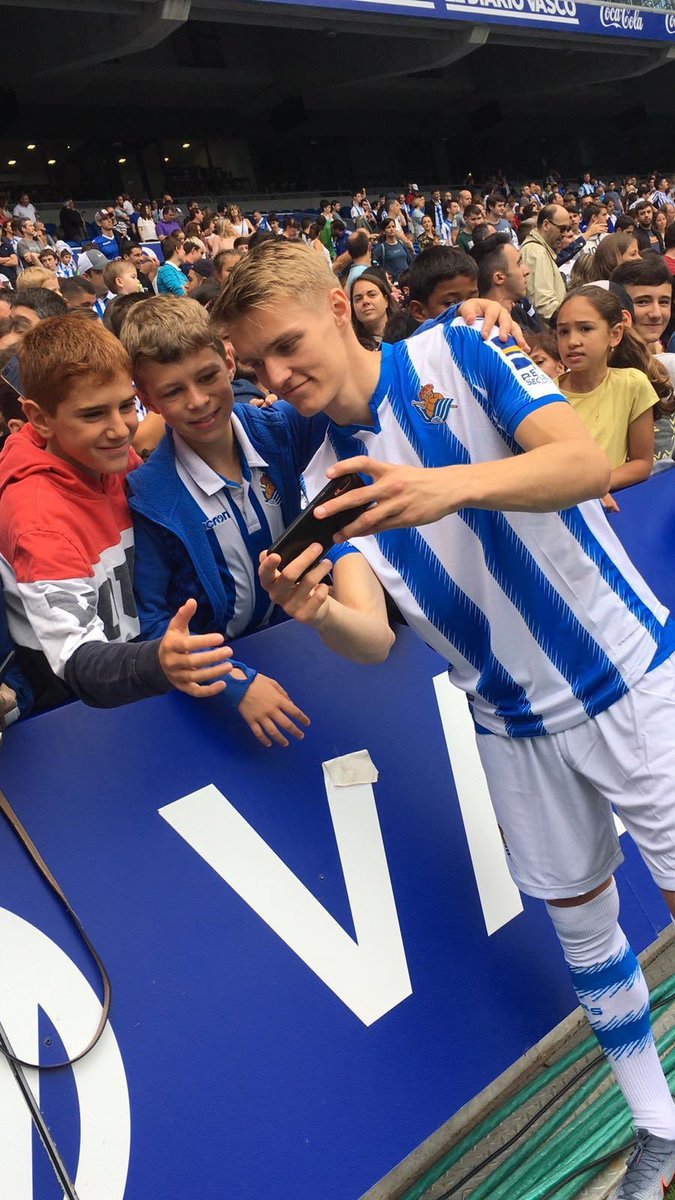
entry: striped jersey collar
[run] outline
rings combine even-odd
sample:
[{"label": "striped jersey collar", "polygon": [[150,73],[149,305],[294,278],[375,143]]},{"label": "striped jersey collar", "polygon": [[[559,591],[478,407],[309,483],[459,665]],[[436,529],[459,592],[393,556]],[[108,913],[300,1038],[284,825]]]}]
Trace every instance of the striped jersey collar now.
[{"label": "striped jersey collar", "polygon": [[[223,477],[210,467],[188,444],[177,432],[173,431],[174,448],[176,456],[188,474],[206,495],[212,496],[223,489]],[[255,448],[237,415],[233,412],[231,419],[234,435],[239,448],[245,477],[250,477],[250,468],[266,468],[268,464]]]}]

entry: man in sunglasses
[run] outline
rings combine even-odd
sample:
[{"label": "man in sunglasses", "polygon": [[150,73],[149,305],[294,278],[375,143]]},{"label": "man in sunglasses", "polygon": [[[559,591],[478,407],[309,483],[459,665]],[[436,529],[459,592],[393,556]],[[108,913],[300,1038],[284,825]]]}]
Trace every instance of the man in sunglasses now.
[{"label": "man in sunglasses", "polygon": [[557,265],[556,258],[564,235],[571,227],[569,215],[562,205],[545,205],[538,214],[536,227],[525,239],[521,248],[523,264],[530,270],[527,280],[527,292],[533,306],[539,316],[547,322],[553,316],[566,294],[565,282]]},{"label": "man in sunglasses", "polygon": [[120,256],[120,247],[114,231],[115,219],[115,213],[111,207],[101,210],[98,220],[101,231],[99,235],[93,239],[93,245],[102,252],[108,261],[113,261]]}]

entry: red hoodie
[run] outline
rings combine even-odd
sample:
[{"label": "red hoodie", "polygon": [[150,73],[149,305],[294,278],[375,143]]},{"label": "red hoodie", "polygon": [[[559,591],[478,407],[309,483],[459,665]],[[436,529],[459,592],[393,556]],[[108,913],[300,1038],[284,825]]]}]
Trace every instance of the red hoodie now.
[{"label": "red hoodie", "polygon": [[[125,473],[95,477],[48,452],[44,441],[29,423],[21,431],[10,436],[0,457],[0,568],[11,635],[18,646],[43,652],[52,670],[63,680],[67,661],[81,644],[94,641],[125,642],[138,636],[140,631],[133,594],[133,528],[125,493]],[[140,464],[138,457],[130,448],[128,471]]]}]

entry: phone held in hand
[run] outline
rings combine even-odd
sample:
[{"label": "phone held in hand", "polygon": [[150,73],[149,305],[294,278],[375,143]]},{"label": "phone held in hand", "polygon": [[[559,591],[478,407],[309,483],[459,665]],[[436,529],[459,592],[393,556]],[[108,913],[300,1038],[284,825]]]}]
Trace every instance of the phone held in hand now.
[{"label": "phone held in hand", "polygon": [[361,516],[371,505],[361,504],[320,520],[314,515],[317,507],[350,491],[367,486],[365,480],[355,472],[331,480],[270,547],[268,553],[280,555],[280,571],[314,543],[322,545],[322,555],[317,556],[314,565],[333,544],[334,535]]}]

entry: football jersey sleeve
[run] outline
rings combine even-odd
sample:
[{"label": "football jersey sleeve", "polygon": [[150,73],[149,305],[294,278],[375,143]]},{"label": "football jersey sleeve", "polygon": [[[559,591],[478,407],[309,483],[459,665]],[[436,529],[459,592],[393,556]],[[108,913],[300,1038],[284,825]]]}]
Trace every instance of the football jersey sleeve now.
[{"label": "football jersey sleeve", "polygon": [[515,431],[523,419],[540,407],[553,403],[567,403],[566,399],[553,382],[511,338],[506,344],[501,342],[495,337],[485,342],[480,335],[476,340],[477,356],[480,364],[478,373],[482,378],[487,400],[488,412],[494,424],[510,438],[514,437]]}]

